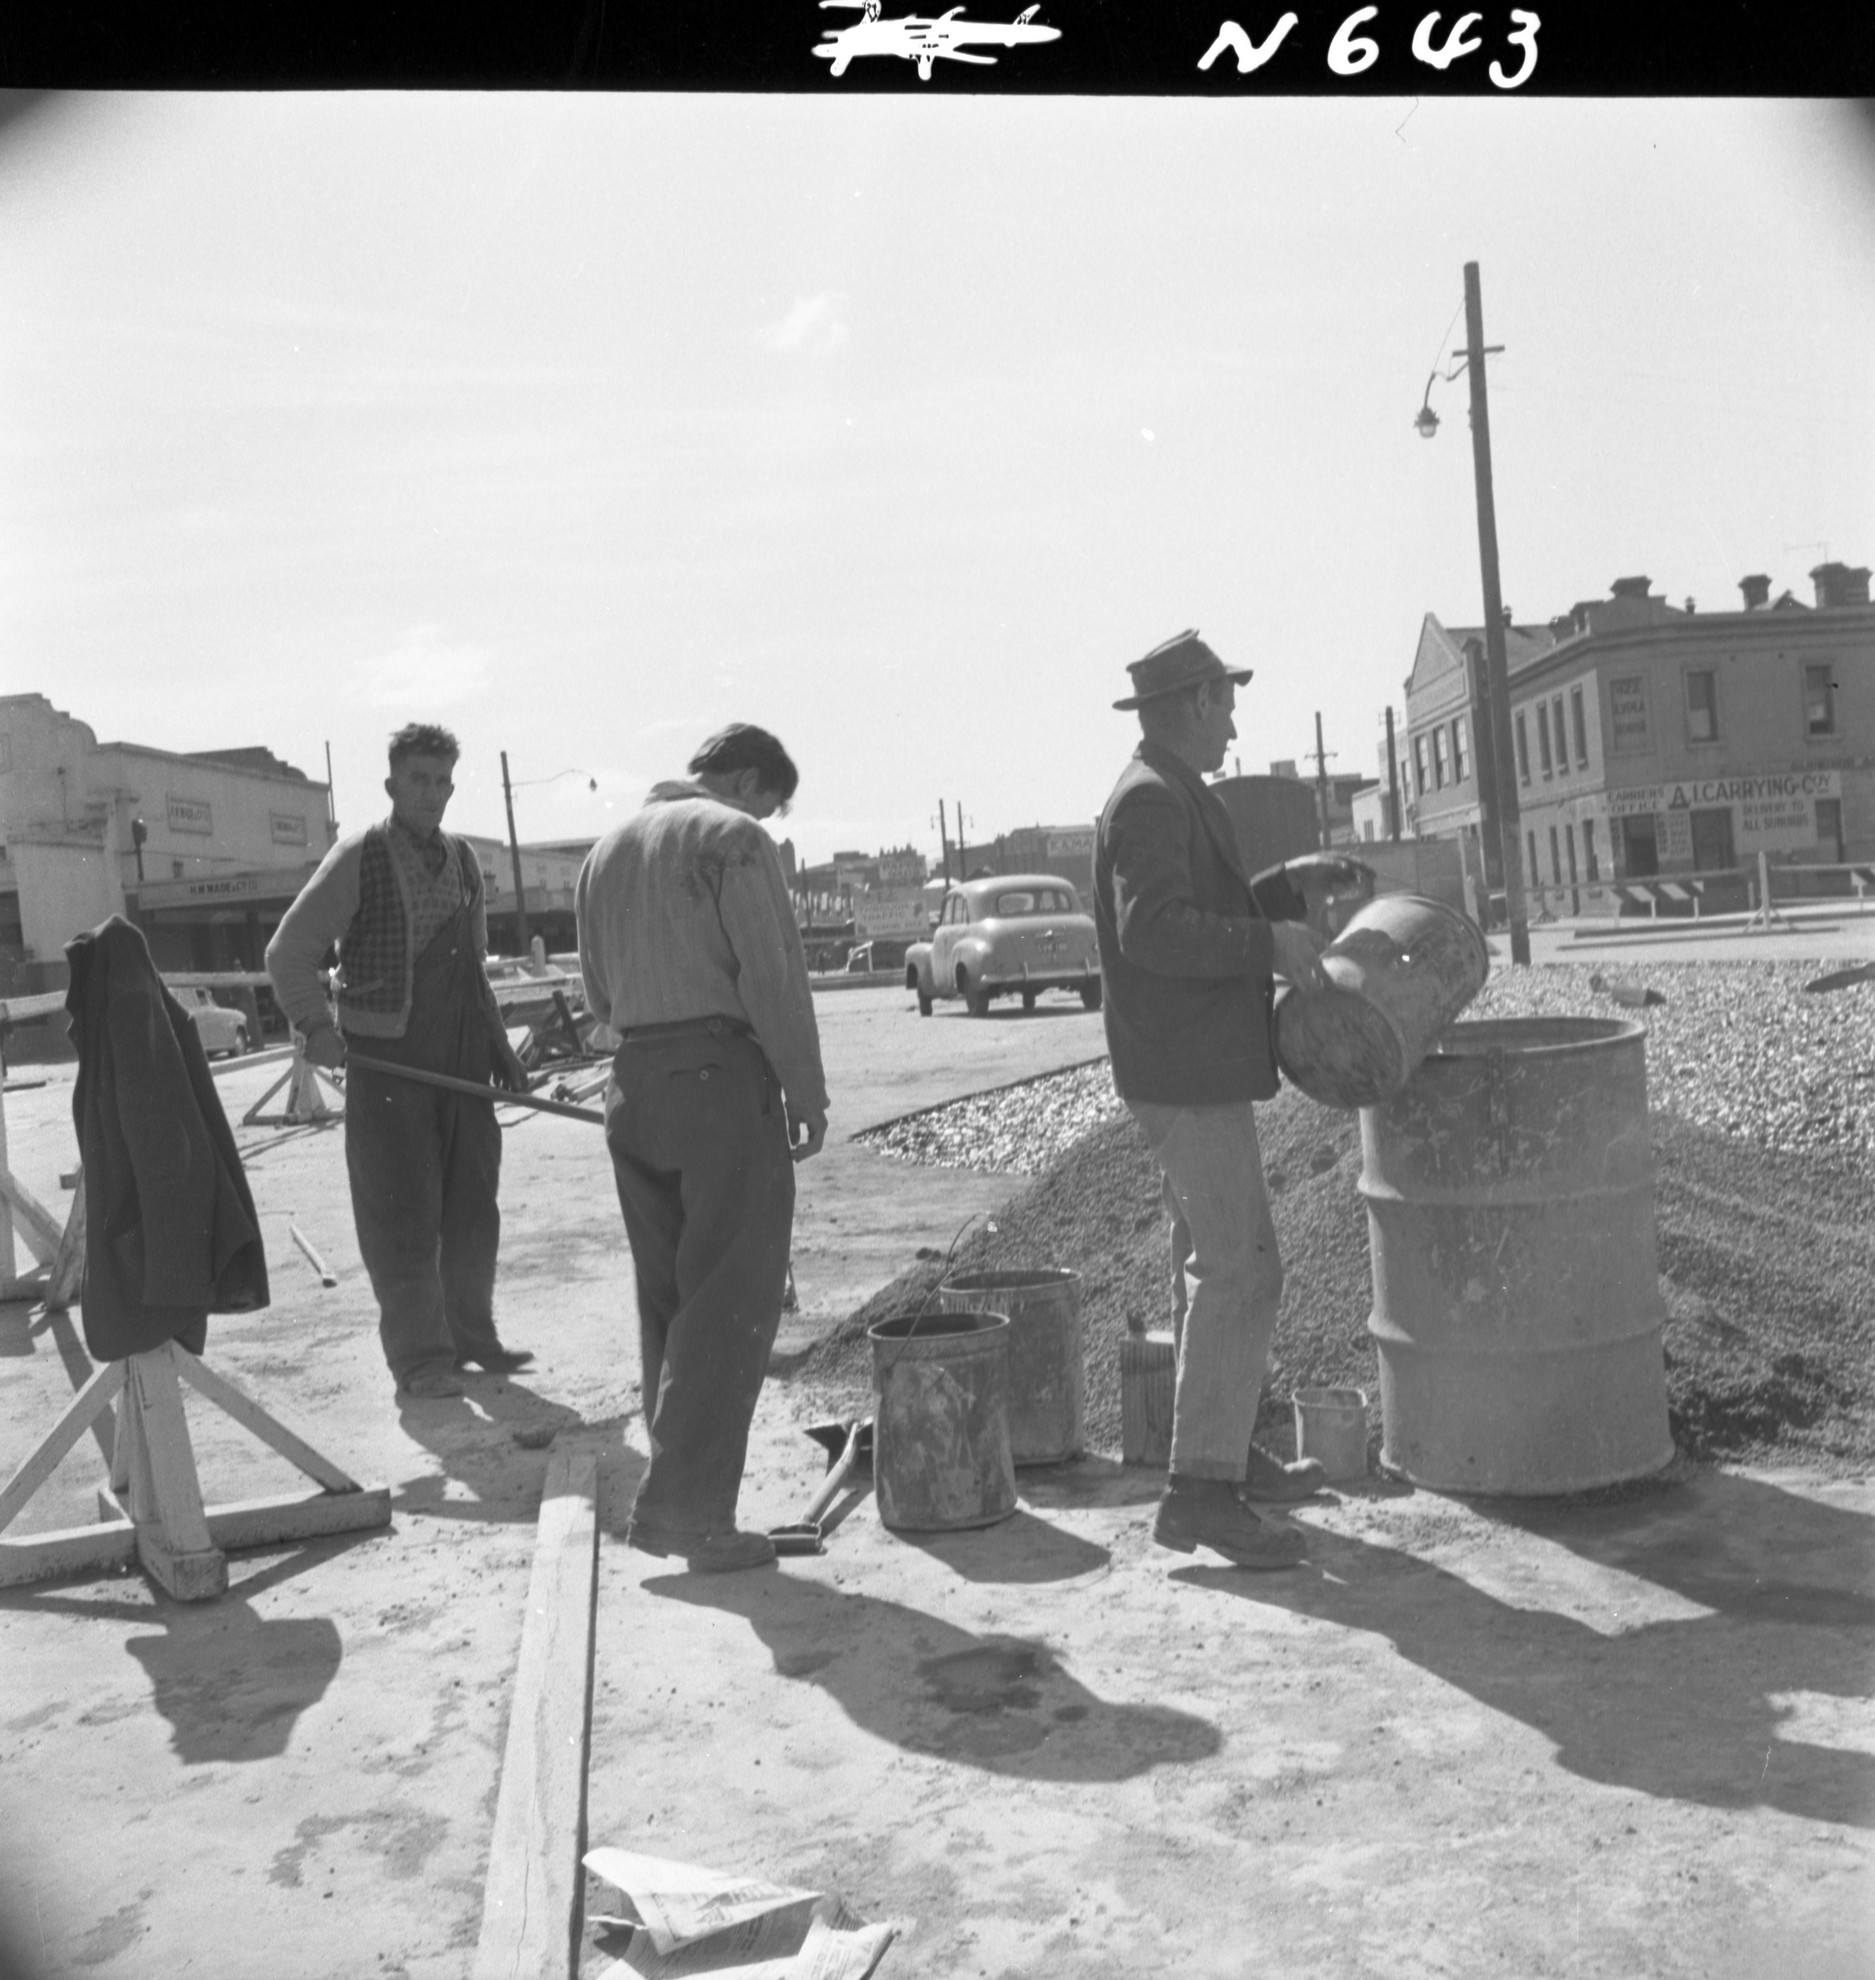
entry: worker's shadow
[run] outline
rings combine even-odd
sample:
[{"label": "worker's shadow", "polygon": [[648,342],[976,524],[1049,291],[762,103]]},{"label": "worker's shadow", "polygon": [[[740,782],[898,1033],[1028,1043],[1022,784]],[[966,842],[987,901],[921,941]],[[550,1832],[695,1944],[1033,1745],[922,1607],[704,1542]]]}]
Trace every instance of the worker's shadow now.
[{"label": "worker's shadow", "polygon": [[147,1673],[156,1710],[171,1724],[171,1748],[184,1766],[268,1760],[283,1755],[299,1716],[321,1700],[339,1670],[344,1650],[339,1627],[330,1617],[280,1617],[258,1614],[252,1601],[272,1586],[375,1536],[355,1533],[308,1543],[239,1581],[213,1602],[183,1603],[156,1592],[154,1605],[25,1590],[0,1599],[0,1606],[66,1615],[99,1624],[161,1624],[160,1632],[128,1636],[123,1647]]},{"label": "worker's shadow", "polygon": [[[1389,1638],[1407,1660],[1550,1739],[1560,1765],[1582,1778],[1709,1807],[1771,1807],[1803,1818],[1875,1828],[1875,1755],[1830,1741],[1839,1723],[1864,1716],[1875,1678],[1868,1647],[1875,1602],[1869,1591],[1875,1521],[1735,1474],[1705,1474],[1685,1485],[1613,1504],[1565,1506],[1496,1500],[1478,1509],[1609,1571],[1604,1603],[1618,1613],[1627,1577],[1654,1584],[1702,1612],[1625,1629],[1593,1627],[1567,1614],[1513,1605],[1410,1553],[1316,1531],[1306,1568],[1292,1574],[1247,1577],[1234,1569],[1186,1568],[1177,1577],[1258,1603]],[[1627,1604],[1649,1599],[1629,1588]]]},{"label": "worker's shadow", "polygon": [[[511,1377],[468,1377],[468,1395],[454,1399],[399,1398],[399,1418],[407,1435],[434,1455],[440,1469],[402,1483],[393,1500],[397,1510],[486,1523],[532,1522],[537,1518],[550,1446],[573,1437],[598,1454],[608,1497],[634,1488],[645,1459],[625,1445],[623,1416],[588,1421],[575,1409],[544,1397]],[[467,1487],[468,1497],[450,1493],[451,1483]]]},{"label": "worker's shadow", "polygon": [[1105,1702],[1063,1667],[1056,1651],[1042,1639],[972,1633],[924,1612],[783,1571],[726,1577],[657,1574],[643,1582],[644,1594],[741,1615],[769,1650],[777,1676],[823,1689],[854,1724],[912,1754],[1032,1780],[1108,1782],[1130,1779],[1159,1766],[1189,1764],[1216,1754],[1223,1741],[1214,1724],[1170,1707]]}]

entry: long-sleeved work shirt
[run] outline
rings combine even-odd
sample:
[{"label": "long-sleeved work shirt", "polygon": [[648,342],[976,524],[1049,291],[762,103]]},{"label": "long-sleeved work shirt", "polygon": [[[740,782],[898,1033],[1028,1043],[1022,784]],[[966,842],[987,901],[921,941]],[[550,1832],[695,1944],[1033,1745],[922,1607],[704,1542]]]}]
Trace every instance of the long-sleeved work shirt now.
[{"label": "long-sleeved work shirt", "polygon": [[774,842],[755,819],[690,782],[655,785],[643,809],[594,845],[574,889],[579,951],[588,1005],[614,1031],[720,1015],[748,1023],[796,1113],[825,1113],[827,1094],[804,954]]}]

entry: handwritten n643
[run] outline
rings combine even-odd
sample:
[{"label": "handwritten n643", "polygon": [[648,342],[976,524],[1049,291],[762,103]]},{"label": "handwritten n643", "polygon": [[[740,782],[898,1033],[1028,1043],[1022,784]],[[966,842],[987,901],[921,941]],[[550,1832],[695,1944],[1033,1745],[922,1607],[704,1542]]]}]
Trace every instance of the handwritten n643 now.
[{"label": "handwritten n643", "polygon": [[[1411,48],[1416,61],[1440,71],[1482,50],[1485,44],[1477,30],[1484,16],[1470,11],[1455,16],[1449,29],[1441,32],[1442,12],[1425,13],[1414,30]],[[1236,20],[1225,20],[1197,67],[1207,71],[1223,53],[1234,54],[1239,74],[1248,74],[1271,61],[1299,20],[1295,11],[1285,12],[1258,44]],[[1334,33],[1327,52],[1327,65],[1334,74],[1359,76],[1380,58],[1379,43],[1362,30],[1379,15],[1379,6],[1365,6],[1346,16]],[[1503,37],[1504,52],[1516,51],[1520,61],[1514,71],[1507,71],[1500,59],[1491,60],[1487,74],[1498,89],[1513,90],[1529,79],[1537,63],[1538,14],[1512,7]]]}]

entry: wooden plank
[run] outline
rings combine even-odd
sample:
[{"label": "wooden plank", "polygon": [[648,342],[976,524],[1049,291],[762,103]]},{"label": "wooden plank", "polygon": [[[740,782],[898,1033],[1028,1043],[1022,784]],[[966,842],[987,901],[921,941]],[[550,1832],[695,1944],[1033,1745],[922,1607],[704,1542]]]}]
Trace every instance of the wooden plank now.
[{"label": "wooden plank", "polygon": [[[390,1527],[392,1512],[390,1487],[374,1486],[343,1493],[286,1494],[209,1506],[205,1515],[210,1538],[221,1550],[232,1551],[357,1531],[381,1530]],[[99,1519],[114,1520],[125,1516],[124,1504],[112,1490],[98,1489]]]},{"label": "wooden plank", "polygon": [[589,1745],[597,1557],[596,1495],[598,1458],[591,1451],[555,1451],[547,1470],[490,1851],[481,1934],[472,1971],[474,1980],[567,1980],[577,1973],[583,1904],[587,1758]]},{"label": "wooden plank", "polygon": [[62,1226],[10,1172],[0,1168],[0,1195],[10,1208],[13,1223],[40,1264],[49,1265],[54,1262],[62,1234]]},{"label": "wooden plank", "polygon": [[4,1529],[41,1486],[99,1413],[106,1408],[124,1384],[124,1363],[114,1362],[102,1365],[72,1400],[51,1431],[19,1467],[0,1494],[0,1532]]},{"label": "wooden plank", "polygon": [[137,1530],[137,1554],[146,1572],[170,1595],[184,1601],[210,1599],[226,1591],[226,1557],[210,1538],[173,1355],[181,1352],[173,1342],[129,1358],[124,1416],[137,1418],[129,1462],[130,1505]]},{"label": "wooden plank", "polygon": [[360,1489],[357,1481],[324,1456],[308,1442],[276,1418],[229,1377],[212,1369],[173,1340],[169,1345],[176,1366],[191,1385],[259,1439],[332,1493],[352,1493]]},{"label": "wooden plank", "polygon": [[117,1568],[130,1563],[136,1556],[136,1532],[133,1524],[126,1522],[56,1530],[14,1539],[0,1538],[0,1587],[67,1574]]},{"label": "wooden plank", "polygon": [[72,1203],[55,1257],[51,1264],[45,1300],[48,1310],[65,1310],[81,1298],[85,1267],[87,1220],[87,1190],[81,1165]]}]

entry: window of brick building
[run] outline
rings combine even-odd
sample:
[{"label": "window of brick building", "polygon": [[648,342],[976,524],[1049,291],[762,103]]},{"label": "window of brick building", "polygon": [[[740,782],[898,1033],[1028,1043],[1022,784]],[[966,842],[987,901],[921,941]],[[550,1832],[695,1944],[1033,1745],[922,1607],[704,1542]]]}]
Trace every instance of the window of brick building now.
[{"label": "window of brick building", "polygon": [[1576,763],[1581,768],[1587,768],[1589,760],[1584,689],[1578,685],[1571,692],[1574,743]]},{"label": "window of brick building", "polygon": [[1544,777],[1551,777],[1553,770],[1548,704],[1538,703],[1536,709],[1536,722],[1541,770]]},{"label": "window of brick building", "polygon": [[1453,719],[1452,734],[1455,781],[1464,782],[1470,770],[1467,718],[1461,715]]},{"label": "window of brick building", "polygon": [[1529,755],[1524,711],[1518,710],[1515,715],[1515,741],[1520,783],[1529,784],[1530,778]]},{"label": "window of brick building", "polygon": [[1804,669],[1806,734],[1811,737],[1834,735],[1836,730],[1833,667],[1827,663],[1806,665]]},{"label": "window of brick building", "polygon": [[1428,787],[1424,733],[1413,736],[1412,746],[1414,781],[1417,795],[1424,796]]},{"label": "window of brick building", "polygon": [[1431,731],[1433,777],[1436,788],[1443,788],[1448,780],[1448,770],[1445,728],[1441,726]]},{"label": "window of brick building", "polygon": [[1706,742],[1719,740],[1717,708],[1716,671],[1709,669],[1689,669],[1685,676],[1687,719],[1687,735],[1691,742]]}]

